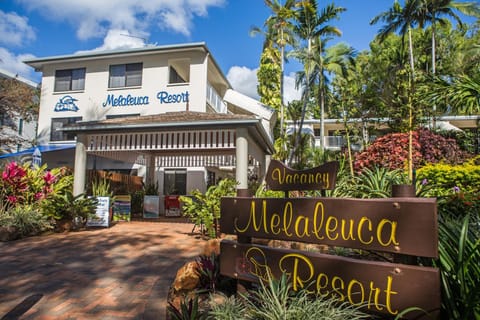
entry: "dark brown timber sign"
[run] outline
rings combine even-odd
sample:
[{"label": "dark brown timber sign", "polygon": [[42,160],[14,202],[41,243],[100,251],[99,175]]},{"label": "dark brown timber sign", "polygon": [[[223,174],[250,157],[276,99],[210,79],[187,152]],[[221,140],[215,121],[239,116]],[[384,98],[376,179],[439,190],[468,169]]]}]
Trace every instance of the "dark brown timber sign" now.
[{"label": "dark brown timber sign", "polygon": [[279,191],[302,190],[330,190],[334,188],[336,182],[336,178],[339,165],[338,162],[329,162],[321,166],[315,168],[303,170],[295,170],[288,167],[280,161],[272,160],[265,178],[268,185],[271,190]]},{"label": "dark brown timber sign", "polygon": [[[286,273],[295,291],[302,288],[323,296],[334,296],[341,301],[362,307],[370,312],[393,317],[410,308],[415,310],[403,316],[408,319],[438,319],[440,307],[440,278],[438,269],[427,267],[376,261],[370,261],[296,250],[273,248],[245,242],[253,238],[293,241],[391,253],[396,257],[405,255],[438,258],[438,232],[436,199],[421,198],[354,199],[334,198],[260,198],[226,197],[221,199],[220,232],[237,235],[238,242],[221,241],[220,272],[240,280],[253,281],[267,281],[270,274],[277,278]],[[338,163],[332,162],[316,168],[305,170],[294,170],[277,161],[272,161],[267,172],[266,181],[271,190],[283,191],[300,190],[317,190],[334,189]]]},{"label": "dark brown timber sign", "polygon": [[[313,293],[325,296],[335,295],[340,301],[348,302],[353,305],[362,306],[372,313],[380,313],[395,316],[403,310],[414,306],[422,309],[432,316],[438,315],[440,303],[440,290],[438,269],[397,264],[357,260],[348,258],[303,251],[276,249],[258,245],[241,244],[224,240],[221,244],[221,273],[238,279],[250,281],[268,280],[268,274],[278,277],[283,273],[287,274],[292,282],[294,291],[304,287]],[[420,312],[414,312],[408,316],[420,316]]]},{"label": "dark brown timber sign", "polygon": [[221,232],[251,237],[297,241],[368,250],[375,250],[393,253],[438,258],[438,234],[436,200],[429,198],[350,199],[334,198],[232,198],[226,197],[221,199],[221,213],[220,224]]}]

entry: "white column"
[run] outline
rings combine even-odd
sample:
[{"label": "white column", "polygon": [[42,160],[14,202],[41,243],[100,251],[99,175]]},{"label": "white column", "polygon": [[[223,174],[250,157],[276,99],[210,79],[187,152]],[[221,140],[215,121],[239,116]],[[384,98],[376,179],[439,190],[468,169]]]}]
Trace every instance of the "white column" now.
[{"label": "white column", "polygon": [[85,192],[86,173],[87,163],[87,153],[86,151],[87,135],[83,134],[78,134],[77,137],[75,153],[74,174],[74,178],[73,193],[75,197]]},{"label": "white column", "polygon": [[248,192],[248,138],[248,132],[246,128],[238,128],[236,131],[236,179],[238,183],[237,188],[237,195],[242,196],[246,196]]}]

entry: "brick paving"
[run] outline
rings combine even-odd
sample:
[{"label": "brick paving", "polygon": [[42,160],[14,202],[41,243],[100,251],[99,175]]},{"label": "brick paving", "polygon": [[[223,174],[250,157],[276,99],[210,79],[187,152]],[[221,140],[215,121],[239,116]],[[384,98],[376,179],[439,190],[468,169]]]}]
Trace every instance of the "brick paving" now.
[{"label": "brick paving", "polygon": [[205,241],[196,234],[191,234],[193,225],[188,223],[160,222],[120,222],[109,228],[96,229],[69,233],[32,237],[16,241],[0,243],[0,319],[37,319],[41,320],[60,319],[100,319],[104,320],[133,319],[165,319],[166,300],[168,291],[177,271],[185,262],[193,259],[202,253]]}]

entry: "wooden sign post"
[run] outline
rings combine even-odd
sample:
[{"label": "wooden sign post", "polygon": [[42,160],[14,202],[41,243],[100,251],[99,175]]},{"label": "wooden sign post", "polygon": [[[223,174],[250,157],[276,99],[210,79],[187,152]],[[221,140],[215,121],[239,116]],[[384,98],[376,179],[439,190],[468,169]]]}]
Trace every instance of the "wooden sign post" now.
[{"label": "wooden sign post", "polygon": [[[294,241],[405,255],[438,258],[438,233],[436,200],[423,198],[352,199],[334,198],[260,198],[226,197],[221,199],[220,231],[229,234],[236,234],[238,239],[257,238]],[[288,275],[294,290],[302,288],[323,296],[336,296],[339,300],[363,307],[369,312],[394,316],[408,308],[415,307],[425,312],[410,312],[405,317],[419,319],[427,313],[429,319],[439,317],[440,303],[440,282],[439,269],[386,262],[364,260],[296,250],[273,248],[255,244],[227,241],[221,242],[220,269],[222,274],[244,281],[266,281],[269,274],[279,278],[283,273]],[[334,189],[338,164],[332,163],[313,169],[298,171],[286,167],[276,161],[269,168],[266,180],[272,190]]]}]

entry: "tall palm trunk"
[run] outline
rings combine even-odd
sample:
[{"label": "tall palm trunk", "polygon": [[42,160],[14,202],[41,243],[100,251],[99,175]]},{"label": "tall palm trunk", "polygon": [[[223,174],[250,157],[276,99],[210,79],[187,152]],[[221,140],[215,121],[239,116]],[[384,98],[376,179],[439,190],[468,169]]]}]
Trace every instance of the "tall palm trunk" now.
[{"label": "tall palm trunk", "polygon": [[303,99],[303,103],[300,122],[298,131],[296,136],[295,143],[290,153],[288,164],[292,165],[294,155],[300,144],[304,121],[308,102],[309,94],[310,69],[310,60],[312,43],[311,39],[308,39],[308,44],[307,55],[308,55],[306,63],[304,67],[305,69],[305,79],[306,83],[305,86],[305,90]]},{"label": "tall palm trunk", "polygon": [[414,66],[413,47],[412,34],[411,27],[408,27],[409,46],[410,64],[411,72],[409,84],[410,88],[409,89],[408,101],[409,115],[409,119],[408,128],[409,132],[408,153],[408,173],[409,181],[413,183],[413,95],[414,91],[415,71]]},{"label": "tall palm trunk", "polygon": [[281,116],[280,114],[281,119],[280,132],[281,136],[284,136],[285,133],[284,128],[284,60],[285,48],[283,36],[283,28],[281,31],[281,52],[280,50],[281,56],[281,69],[280,90],[280,100],[281,106],[280,105],[281,112]]}]

